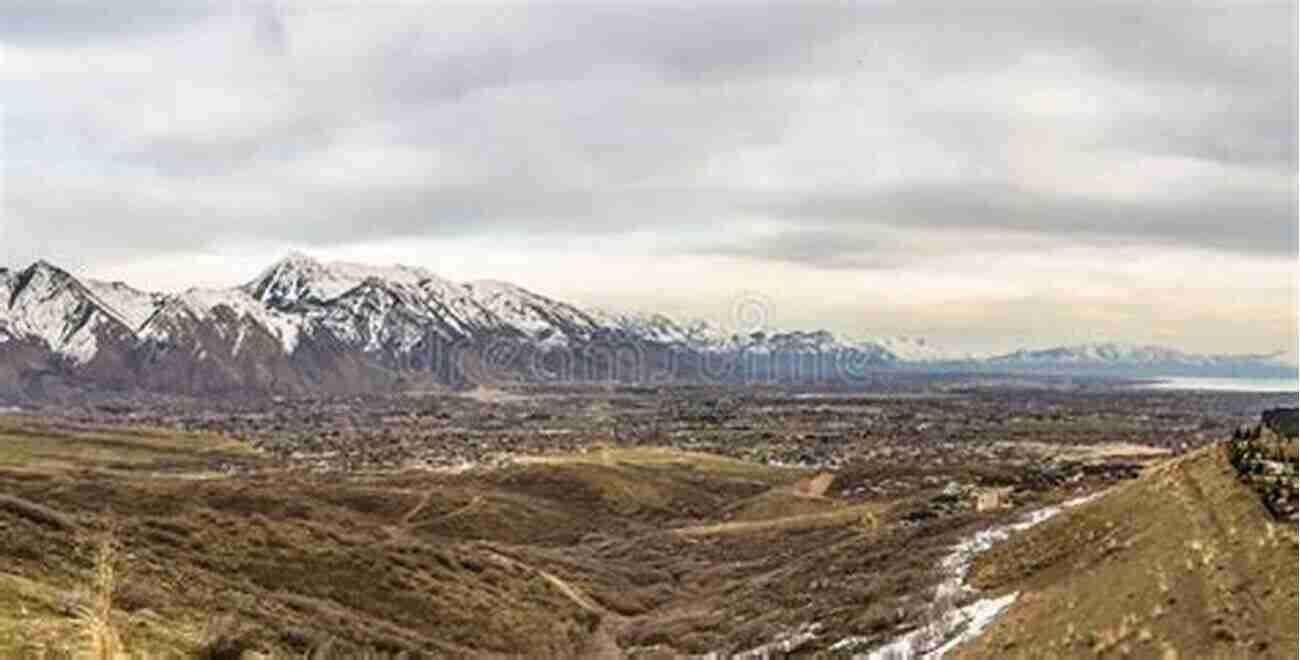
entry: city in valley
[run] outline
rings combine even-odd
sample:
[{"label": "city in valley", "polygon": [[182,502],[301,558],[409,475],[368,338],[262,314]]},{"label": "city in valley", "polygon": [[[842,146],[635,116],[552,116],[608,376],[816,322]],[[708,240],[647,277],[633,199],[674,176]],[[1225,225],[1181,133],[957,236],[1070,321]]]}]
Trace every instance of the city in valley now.
[{"label": "city in valley", "polygon": [[[1171,647],[1187,657],[1229,649],[1282,657],[1295,648],[1295,412],[1260,414],[1294,402],[1294,394],[1156,390],[1106,380],[930,375],[878,379],[872,387],[498,384],[457,390],[432,388],[389,396],[295,397],[215,404],[189,399],[106,398],[94,404],[16,407],[0,417],[0,551],[5,559],[0,644],[7,655],[72,655],[98,597],[110,600],[103,615],[126,647],[159,657],[218,652],[324,657],[379,653],[414,657],[523,655],[561,657],[804,657],[865,654],[893,648],[902,658],[947,646],[968,657],[1050,647],[1068,656],[1123,649],[1142,655]],[[1233,448],[1245,442],[1261,461],[1236,470]],[[105,560],[113,571],[111,588],[95,581]]]}]

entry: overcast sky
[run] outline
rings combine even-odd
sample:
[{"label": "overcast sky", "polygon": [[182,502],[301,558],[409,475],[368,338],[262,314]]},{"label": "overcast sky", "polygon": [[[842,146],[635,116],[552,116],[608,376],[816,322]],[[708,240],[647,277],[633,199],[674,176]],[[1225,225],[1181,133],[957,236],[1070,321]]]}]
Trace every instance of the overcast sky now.
[{"label": "overcast sky", "polygon": [[22,266],[42,256],[79,273],[165,290],[245,281],[291,248],[321,257],[425,266],[451,279],[499,278],[578,303],[721,319],[742,294],[767,300],[772,323],[870,335],[917,334],[962,350],[993,350],[1107,339],[1228,352],[1286,350],[1295,357],[1297,310],[1297,18],[1294,3],[1120,5],[1090,1],[1044,9],[958,3],[634,3],[425,7],[415,2],[223,3],[210,5],[130,0],[106,3],[17,0],[0,6],[0,93],[4,164],[0,264]]}]

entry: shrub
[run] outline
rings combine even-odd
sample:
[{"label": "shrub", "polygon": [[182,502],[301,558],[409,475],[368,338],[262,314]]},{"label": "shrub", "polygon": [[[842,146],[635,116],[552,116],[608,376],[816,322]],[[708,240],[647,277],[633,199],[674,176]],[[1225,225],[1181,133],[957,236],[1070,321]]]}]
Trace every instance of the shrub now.
[{"label": "shrub", "polygon": [[199,660],[240,660],[246,653],[257,651],[259,647],[250,632],[238,625],[232,617],[220,617],[211,622],[195,652],[195,657]]},{"label": "shrub", "polygon": [[0,493],[0,511],[5,511],[15,514],[28,520],[61,531],[71,531],[75,526],[74,522],[66,515],[44,506],[18,497]]}]

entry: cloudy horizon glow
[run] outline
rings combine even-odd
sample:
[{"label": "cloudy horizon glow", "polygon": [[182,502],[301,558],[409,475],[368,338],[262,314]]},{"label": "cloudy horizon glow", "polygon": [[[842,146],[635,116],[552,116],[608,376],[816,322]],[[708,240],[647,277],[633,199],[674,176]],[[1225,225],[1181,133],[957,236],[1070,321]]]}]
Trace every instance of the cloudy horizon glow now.
[{"label": "cloudy horizon glow", "polygon": [[763,296],[776,326],[825,328],[852,335],[917,335],[956,349],[980,352],[1107,340],[1157,344],[1214,353],[1284,351],[1295,360],[1297,327],[1297,18],[1294,4],[1079,4],[1048,9],[922,3],[473,5],[250,3],[117,3],[111,13],[87,3],[18,1],[0,9],[0,77],[4,165],[0,265],[19,267],[43,257],[75,272],[154,290],[243,283],[292,248],[320,258],[419,265],[456,280],[500,278],[572,303],[718,319],[743,291]]}]

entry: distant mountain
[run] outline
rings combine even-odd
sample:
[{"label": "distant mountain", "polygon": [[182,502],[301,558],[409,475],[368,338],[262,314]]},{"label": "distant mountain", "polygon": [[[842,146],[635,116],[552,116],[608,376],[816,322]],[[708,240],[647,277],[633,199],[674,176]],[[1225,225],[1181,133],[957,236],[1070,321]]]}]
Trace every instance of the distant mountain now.
[{"label": "distant mountain", "polygon": [[1087,372],[1123,372],[1135,376],[1147,374],[1170,375],[1222,375],[1295,377],[1297,367],[1282,361],[1280,353],[1268,354],[1210,355],[1189,353],[1166,347],[1115,343],[1090,343],[1035,350],[1021,350],[989,358],[983,363],[991,367],[1065,370]]},{"label": "distant mountain", "polygon": [[1229,356],[1189,354],[1178,350],[1159,346],[1112,343],[1093,343],[1036,350],[1021,350],[992,358],[993,362],[1006,363],[1097,364],[1134,364],[1173,363],[1193,365],[1210,365],[1242,359],[1265,359],[1272,356]]},{"label": "distant mountain", "polygon": [[966,361],[979,361],[984,357],[972,353],[951,351],[935,345],[924,338],[914,337],[884,337],[863,340],[863,342],[877,345],[892,355],[897,361],[919,363],[936,363]]},{"label": "distant mountain", "polygon": [[85,387],[146,390],[194,395],[285,393],[364,393],[421,383],[463,384],[505,380],[807,381],[850,378],[887,368],[1035,369],[1176,366],[1180,369],[1239,367],[1271,363],[1266,356],[1198,356],[1160,348],[1102,344],[1029,351],[982,359],[942,351],[920,338],[847,339],[823,330],[730,331],[707,321],[680,322],[662,314],[589,310],[501,281],[452,282],[422,268],[325,262],[292,253],[243,285],[224,289],[191,289],[178,294],[145,292],[121,283],[78,278],[43,260],[20,270],[0,269],[0,397],[40,397]]}]

